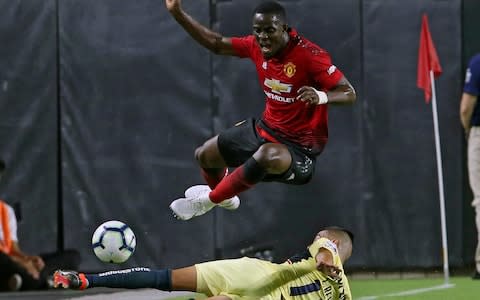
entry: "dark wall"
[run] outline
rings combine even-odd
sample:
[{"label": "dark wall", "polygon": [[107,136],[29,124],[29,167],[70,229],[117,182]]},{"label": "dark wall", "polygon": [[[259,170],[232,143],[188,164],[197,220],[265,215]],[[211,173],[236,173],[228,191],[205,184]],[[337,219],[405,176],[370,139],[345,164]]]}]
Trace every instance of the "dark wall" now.
[{"label": "dark wall", "polygon": [[[370,192],[364,200],[364,209],[378,216],[367,218],[365,232],[375,233],[366,239],[366,245],[370,245],[367,260],[369,265],[389,265],[393,267],[407,265],[435,265],[441,262],[441,243],[439,198],[432,112],[432,106],[424,103],[421,90],[416,88],[416,72],[421,14],[428,13],[431,31],[443,68],[443,75],[436,81],[440,137],[442,155],[451,263],[459,264],[462,241],[457,233],[461,231],[461,205],[462,183],[460,175],[462,171],[461,148],[462,137],[459,128],[458,105],[461,44],[460,1],[364,1],[363,11],[364,41],[364,95],[363,99],[366,155],[363,160],[366,164]],[[385,251],[391,255],[382,256]]]},{"label": "dark wall", "polygon": [[[440,215],[432,115],[432,107],[423,102],[423,92],[416,87],[417,53],[422,13],[428,13],[432,33],[444,72],[437,81],[437,89],[451,265],[459,266],[472,261],[465,253],[462,233],[465,225],[463,196],[465,192],[462,137],[458,117],[458,102],[462,79],[461,1],[431,1],[315,0],[280,1],[287,9],[291,25],[307,38],[329,51],[335,64],[342,70],[358,91],[358,102],[352,107],[329,107],[330,141],[317,162],[315,177],[309,185],[301,186],[262,183],[241,195],[242,205],[235,213],[218,209],[188,222],[175,221],[168,210],[169,203],[182,195],[187,186],[203,182],[193,157],[194,149],[209,137],[249,116],[257,116],[262,112],[264,99],[252,63],[238,58],[213,56],[191,39],[167,12],[162,1],[65,0],[43,2],[52,23],[25,23],[42,32],[44,56],[24,57],[11,45],[8,61],[0,57],[0,66],[26,61],[48,66],[37,73],[25,68],[19,76],[39,85],[28,88],[28,96],[48,103],[49,115],[37,107],[32,113],[51,127],[21,128],[18,116],[10,121],[17,127],[15,132],[0,122],[0,136],[6,139],[31,133],[35,138],[0,146],[6,158],[16,162],[16,175],[9,175],[3,185],[13,197],[29,198],[25,211],[31,211],[37,198],[52,225],[48,237],[55,243],[56,223],[56,199],[62,202],[63,246],[80,249],[83,257],[82,269],[97,270],[106,268],[96,260],[90,248],[90,238],[96,226],[108,219],[122,220],[132,227],[138,238],[137,252],[126,265],[177,266],[214,258],[238,256],[243,247],[273,247],[274,259],[281,260],[304,248],[322,226],[335,224],[352,228],[357,234],[355,253],[349,267],[429,267],[441,265]],[[184,0],[184,9],[201,22],[228,36],[249,34],[254,0],[228,1]],[[35,245],[31,239],[40,220],[32,217],[21,229],[29,246]],[[24,182],[33,182],[50,195],[51,202],[30,189],[18,190],[20,173]],[[0,103],[3,113],[16,111],[17,95],[13,94]],[[9,27],[15,14],[11,12],[10,19],[0,18],[0,29],[18,38]],[[28,6],[40,21],[38,3],[16,1],[18,7]],[[31,169],[38,145],[43,145],[41,164]],[[61,152],[57,155],[57,131],[61,132],[60,139]],[[39,37],[31,36],[21,42],[35,43]],[[21,144],[24,153],[15,151]]]},{"label": "dark wall", "polygon": [[480,52],[480,40],[478,36],[478,29],[480,25],[480,21],[478,17],[478,13],[480,10],[480,2],[475,0],[463,0],[462,4],[462,8],[463,42],[463,49],[462,53],[466,63],[470,57],[479,52]]},{"label": "dark wall", "polygon": [[15,207],[20,218],[18,233],[21,238],[20,244],[26,251],[43,252],[52,251],[57,248],[57,212],[58,190],[57,173],[58,159],[57,100],[56,21],[55,0],[40,1],[32,0],[1,0],[0,6],[0,155],[6,161],[7,169],[0,186],[0,198]]},{"label": "dark wall", "polygon": [[[192,160],[194,147],[211,135],[210,125],[209,68],[208,53],[193,43],[168,14],[161,1],[123,1],[72,0],[59,2],[61,59],[60,72],[62,142],[62,170],[64,213],[66,232],[65,247],[81,247],[85,268],[102,268],[89,247],[92,231],[105,220],[118,219],[129,224],[137,235],[138,247],[129,264],[157,265],[191,263],[200,258],[213,258],[212,215],[189,223],[181,223],[174,220],[168,207],[172,200],[182,195],[185,188],[200,181],[199,173]],[[208,23],[208,4],[203,1],[186,2],[185,9],[194,11],[200,22]],[[177,255],[178,246],[184,249],[181,256]],[[203,245],[200,247],[185,247],[185,245]]]}]

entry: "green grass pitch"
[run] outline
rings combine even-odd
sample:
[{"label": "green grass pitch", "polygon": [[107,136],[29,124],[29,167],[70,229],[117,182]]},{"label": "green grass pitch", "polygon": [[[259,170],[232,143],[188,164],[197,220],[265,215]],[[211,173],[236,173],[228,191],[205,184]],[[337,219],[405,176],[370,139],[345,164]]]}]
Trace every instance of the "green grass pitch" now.
[{"label": "green grass pitch", "polygon": [[[480,299],[480,280],[473,280],[469,277],[450,277],[449,283],[453,287],[447,288],[444,287],[444,278],[432,279],[377,279],[359,280],[361,279],[350,280],[350,284],[354,300],[377,300],[395,299],[418,300],[471,300]],[[195,298],[189,297],[182,297],[168,298],[170,300],[206,299],[200,295],[196,295]]]},{"label": "green grass pitch", "polygon": [[350,280],[350,284],[352,292],[353,299],[362,299],[366,300],[387,299],[428,300],[467,300],[480,299],[480,280],[473,280],[469,277],[451,277],[449,283],[454,287],[446,288],[440,288],[444,283],[444,278],[432,279],[395,279],[389,280],[385,279],[377,280]]}]

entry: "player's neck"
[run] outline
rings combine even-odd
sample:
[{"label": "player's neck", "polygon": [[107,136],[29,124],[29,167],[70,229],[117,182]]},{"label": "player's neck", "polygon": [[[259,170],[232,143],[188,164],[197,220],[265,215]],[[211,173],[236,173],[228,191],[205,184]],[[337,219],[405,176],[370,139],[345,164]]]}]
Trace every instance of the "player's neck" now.
[{"label": "player's neck", "polygon": [[290,40],[291,39],[289,34],[286,30],[284,33],[282,44],[282,47],[278,50],[276,54],[271,57],[270,59],[280,59],[284,54],[287,50],[289,46]]}]

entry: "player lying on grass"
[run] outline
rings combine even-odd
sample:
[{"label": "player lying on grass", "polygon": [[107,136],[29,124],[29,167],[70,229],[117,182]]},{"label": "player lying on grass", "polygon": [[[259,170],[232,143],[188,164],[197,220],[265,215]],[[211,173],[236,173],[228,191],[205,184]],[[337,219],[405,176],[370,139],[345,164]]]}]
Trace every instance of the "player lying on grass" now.
[{"label": "player lying on grass", "polygon": [[343,269],[343,264],[352,254],[353,234],[341,227],[327,227],[318,233],[315,237],[312,244],[304,252],[294,256],[282,264],[274,263],[254,258],[245,257],[237,259],[216,260],[178,269],[163,269],[157,270],[141,267],[95,274],[86,274],[73,271],[65,271],[59,270],[54,273],[54,286],[75,289],[83,289],[96,287],[127,288],[133,289],[142,288],[153,288],[168,291],[188,291],[202,293],[216,300],[255,299],[269,300],[292,299],[352,299],[348,281]]}]

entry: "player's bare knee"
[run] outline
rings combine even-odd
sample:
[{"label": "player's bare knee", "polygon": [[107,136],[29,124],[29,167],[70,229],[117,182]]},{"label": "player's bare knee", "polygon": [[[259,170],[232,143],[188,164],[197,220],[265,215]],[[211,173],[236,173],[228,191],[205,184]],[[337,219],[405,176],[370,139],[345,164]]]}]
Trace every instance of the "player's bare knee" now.
[{"label": "player's bare knee", "polygon": [[203,146],[198,147],[195,151],[195,158],[200,166],[200,167],[205,168],[219,168],[224,167],[224,163],[218,153],[215,149],[204,144]]},{"label": "player's bare knee", "polygon": [[207,161],[207,157],[205,149],[205,148],[202,144],[202,146],[196,148],[194,155],[195,155],[195,158],[200,165],[200,166],[205,167],[205,165]]},{"label": "player's bare knee", "polygon": [[256,151],[253,157],[257,162],[259,164],[270,171],[283,170],[288,163],[289,166],[290,160],[290,155],[287,148],[285,146],[276,144],[264,144]]}]

